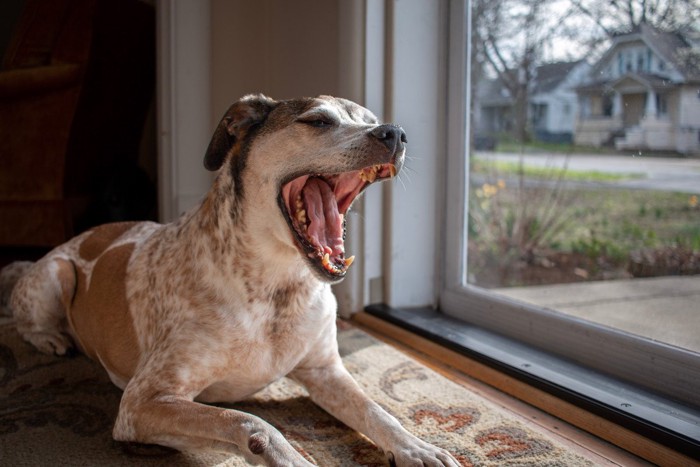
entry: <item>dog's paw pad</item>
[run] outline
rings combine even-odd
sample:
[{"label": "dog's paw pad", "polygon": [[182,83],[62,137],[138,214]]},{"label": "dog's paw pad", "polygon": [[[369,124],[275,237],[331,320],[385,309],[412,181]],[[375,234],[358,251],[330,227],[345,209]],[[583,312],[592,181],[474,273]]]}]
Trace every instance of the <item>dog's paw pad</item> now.
[{"label": "dog's paw pad", "polygon": [[257,432],[251,435],[248,441],[248,448],[252,454],[257,455],[261,455],[269,445],[269,438],[265,434]]}]

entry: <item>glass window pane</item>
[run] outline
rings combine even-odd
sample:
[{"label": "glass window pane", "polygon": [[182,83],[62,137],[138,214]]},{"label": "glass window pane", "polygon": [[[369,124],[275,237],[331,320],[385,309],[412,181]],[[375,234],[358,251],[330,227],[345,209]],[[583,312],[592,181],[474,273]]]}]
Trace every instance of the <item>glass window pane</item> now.
[{"label": "glass window pane", "polygon": [[472,75],[470,173],[468,212],[467,282],[478,287],[630,333],[700,353],[700,130],[700,38],[693,28],[700,14],[690,0],[611,2],[600,0],[473,0],[472,5]]}]

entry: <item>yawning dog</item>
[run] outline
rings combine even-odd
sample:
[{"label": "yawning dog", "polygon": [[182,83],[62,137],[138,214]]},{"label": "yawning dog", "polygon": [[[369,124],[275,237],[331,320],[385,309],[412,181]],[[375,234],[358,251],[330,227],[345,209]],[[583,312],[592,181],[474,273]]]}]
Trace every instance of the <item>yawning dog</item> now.
[{"label": "yawning dog", "polygon": [[361,390],[341,363],[336,340],[336,302],[329,285],[343,279],[353,260],[344,250],[345,217],[353,202],[369,184],[395,176],[403,164],[407,137],[401,127],[378,123],[372,112],[347,100],[325,96],[277,102],[263,95],[248,95],[232,105],[217,126],[203,161],[206,168],[219,173],[202,203],[173,223],[163,225],[149,222],[109,224],[92,229],[59,246],[38,262],[13,264],[2,272],[5,294],[14,285],[9,304],[22,337],[43,352],[62,355],[75,346],[104,367],[113,383],[124,391],[113,433],[115,440],[159,444],[183,450],[214,450],[242,453],[249,461],[274,466],[310,466],[274,427],[254,415],[205,404],[240,401],[285,375],[302,384],[319,406],[355,430],[365,434],[397,465],[458,466],[451,454],[413,436]]}]

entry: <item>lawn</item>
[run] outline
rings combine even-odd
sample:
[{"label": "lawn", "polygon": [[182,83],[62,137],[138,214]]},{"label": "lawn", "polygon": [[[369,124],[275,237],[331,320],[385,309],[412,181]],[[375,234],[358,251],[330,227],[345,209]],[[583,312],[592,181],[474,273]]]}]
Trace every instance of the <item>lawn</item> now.
[{"label": "lawn", "polygon": [[524,169],[525,179],[561,180],[551,184],[517,184],[517,171],[512,166],[480,167],[478,163],[471,170],[475,176],[470,195],[469,255],[470,281],[485,286],[508,286],[631,277],[637,275],[700,274],[700,204],[696,196],[678,193],[610,188],[587,189],[567,187],[567,181],[604,180],[614,182],[598,173],[540,173]]}]

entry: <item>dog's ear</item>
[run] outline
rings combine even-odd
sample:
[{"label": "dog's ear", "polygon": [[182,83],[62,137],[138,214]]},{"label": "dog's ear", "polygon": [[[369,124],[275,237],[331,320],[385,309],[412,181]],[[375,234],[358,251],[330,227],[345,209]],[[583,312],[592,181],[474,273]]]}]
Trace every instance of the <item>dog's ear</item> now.
[{"label": "dog's ear", "polygon": [[216,171],[222,166],[229,152],[238,150],[249,132],[253,127],[263,122],[272,109],[277,105],[277,101],[261,94],[245,96],[238,101],[231,105],[217,126],[207,149],[204,159],[204,167],[211,171]]}]

